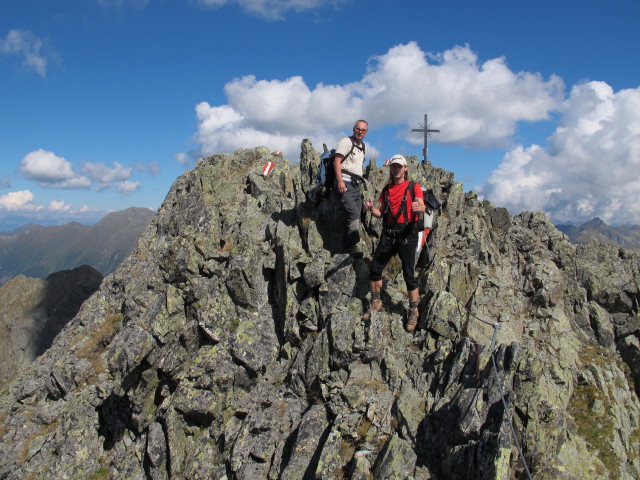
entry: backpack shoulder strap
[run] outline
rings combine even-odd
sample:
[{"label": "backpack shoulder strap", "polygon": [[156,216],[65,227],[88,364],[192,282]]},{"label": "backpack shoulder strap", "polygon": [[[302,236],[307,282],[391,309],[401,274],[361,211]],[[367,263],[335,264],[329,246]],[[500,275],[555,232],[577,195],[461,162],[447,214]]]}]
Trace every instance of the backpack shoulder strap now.
[{"label": "backpack shoulder strap", "polygon": [[[351,136],[349,137],[352,143],[351,149],[349,151],[343,158],[342,160],[344,163],[344,161],[354,150],[356,146],[356,144],[353,138],[353,136]],[[365,145],[364,141],[362,141],[362,145],[363,155],[365,154]]]},{"label": "backpack shoulder strap", "polygon": [[387,215],[390,211],[389,187],[389,184],[386,184],[383,188],[381,192],[381,197],[382,195],[384,205],[383,210],[383,221],[386,222],[386,219]]},{"label": "backpack shoulder strap", "polygon": [[[351,149],[349,151],[346,155],[342,157],[341,162],[342,164],[348,156],[352,153],[355,147],[355,143],[352,137],[349,137],[352,143]],[[334,156],[335,158],[335,149],[333,149],[334,153],[333,157]]]},{"label": "backpack shoulder strap", "polygon": [[407,191],[410,195],[412,202],[415,198],[415,190],[416,182],[412,181],[410,181],[408,187],[407,186]]}]

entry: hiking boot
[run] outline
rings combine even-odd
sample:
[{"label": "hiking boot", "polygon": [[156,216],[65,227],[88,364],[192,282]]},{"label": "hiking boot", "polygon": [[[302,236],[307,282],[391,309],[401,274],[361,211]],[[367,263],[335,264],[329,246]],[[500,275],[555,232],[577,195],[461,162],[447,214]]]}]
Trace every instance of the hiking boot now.
[{"label": "hiking boot", "polygon": [[416,329],[419,317],[419,313],[417,308],[411,308],[408,312],[408,317],[406,327],[407,332],[412,332]]},{"label": "hiking boot", "polygon": [[370,302],[370,305],[368,311],[363,315],[362,320],[367,321],[371,318],[371,314],[374,312],[379,312],[384,310],[384,307],[381,300],[379,299],[375,299]]}]

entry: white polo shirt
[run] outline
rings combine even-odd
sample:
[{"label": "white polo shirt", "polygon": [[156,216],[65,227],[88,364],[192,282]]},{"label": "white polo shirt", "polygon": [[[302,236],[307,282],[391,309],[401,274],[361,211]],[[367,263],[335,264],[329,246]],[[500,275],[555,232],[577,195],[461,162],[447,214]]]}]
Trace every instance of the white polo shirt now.
[{"label": "white polo shirt", "polygon": [[[362,176],[363,172],[363,165],[365,158],[364,149],[356,144],[355,145],[351,154],[347,156],[352,147],[352,142],[351,137],[346,137],[341,139],[336,148],[336,153],[343,155],[345,157],[341,168],[357,175]],[[349,179],[346,175],[344,179]]]}]

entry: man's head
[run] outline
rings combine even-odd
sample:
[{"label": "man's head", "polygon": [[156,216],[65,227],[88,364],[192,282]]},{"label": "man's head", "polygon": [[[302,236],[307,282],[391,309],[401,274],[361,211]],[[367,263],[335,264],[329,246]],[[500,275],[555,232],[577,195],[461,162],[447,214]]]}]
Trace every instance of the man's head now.
[{"label": "man's head", "polygon": [[399,154],[397,154],[392,156],[389,162],[390,171],[389,172],[389,183],[399,183],[403,181],[408,179],[408,170],[406,158]]},{"label": "man's head", "polygon": [[358,120],[355,124],[353,128],[353,132],[355,139],[359,140],[360,142],[365,137],[368,131],[368,123],[364,120]]},{"label": "man's head", "polygon": [[392,156],[389,163],[390,165],[397,164],[403,166],[407,166],[407,162],[405,157],[399,154],[397,154]]}]

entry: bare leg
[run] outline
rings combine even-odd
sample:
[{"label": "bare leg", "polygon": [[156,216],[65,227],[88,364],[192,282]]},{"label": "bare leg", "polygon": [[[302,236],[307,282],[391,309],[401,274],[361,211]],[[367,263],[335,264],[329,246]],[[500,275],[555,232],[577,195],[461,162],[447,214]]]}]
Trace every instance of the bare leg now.
[{"label": "bare leg", "polygon": [[416,289],[408,291],[408,296],[409,302],[415,302],[419,301],[419,290],[417,287]]}]

